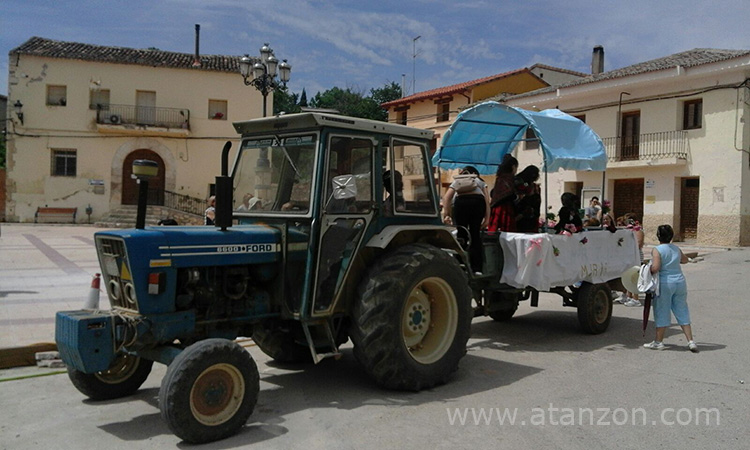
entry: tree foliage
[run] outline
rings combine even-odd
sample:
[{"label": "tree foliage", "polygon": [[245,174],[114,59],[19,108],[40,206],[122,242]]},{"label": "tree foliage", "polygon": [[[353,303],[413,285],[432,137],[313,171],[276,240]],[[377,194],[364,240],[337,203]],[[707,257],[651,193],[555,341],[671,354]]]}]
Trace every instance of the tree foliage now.
[{"label": "tree foliage", "polygon": [[282,112],[289,113],[296,113],[301,111],[300,107],[298,104],[298,94],[291,93],[286,86],[283,86],[274,91],[273,96],[273,114],[276,115]]},{"label": "tree foliage", "polygon": [[401,97],[401,86],[394,82],[390,82],[380,88],[371,89],[369,95],[351,88],[342,89],[338,87],[334,87],[323,92],[319,92],[308,100],[306,91],[303,89],[301,94],[290,93],[285,87],[274,93],[274,115],[282,112],[291,113],[301,111],[302,107],[337,110],[342,115],[365,118],[382,121],[387,121],[387,111],[381,108],[381,104]]}]

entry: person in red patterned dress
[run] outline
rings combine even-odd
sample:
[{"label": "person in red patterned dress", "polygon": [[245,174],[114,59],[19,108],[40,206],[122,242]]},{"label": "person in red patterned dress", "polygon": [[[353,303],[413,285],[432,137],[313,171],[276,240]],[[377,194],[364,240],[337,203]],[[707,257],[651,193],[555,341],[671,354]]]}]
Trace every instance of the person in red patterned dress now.
[{"label": "person in red patterned dress", "polygon": [[510,154],[506,154],[498,167],[495,184],[492,191],[490,204],[491,208],[490,216],[490,220],[487,228],[488,232],[496,232],[501,231],[512,232],[516,231],[516,219],[515,202],[517,197],[515,187],[514,178],[518,168],[518,160]]}]

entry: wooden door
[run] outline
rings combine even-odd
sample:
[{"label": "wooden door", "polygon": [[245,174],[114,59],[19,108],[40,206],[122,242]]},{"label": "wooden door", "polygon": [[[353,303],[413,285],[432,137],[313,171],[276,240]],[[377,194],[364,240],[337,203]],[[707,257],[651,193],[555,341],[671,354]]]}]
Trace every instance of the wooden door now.
[{"label": "wooden door", "polygon": [[628,213],[633,213],[637,214],[639,221],[643,220],[644,183],[644,181],[642,177],[637,179],[628,179],[614,180],[614,185],[613,208],[615,218],[622,216]]},{"label": "wooden door", "polygon": [[639,160],[639,145],[640,123],[640,112],[638,111],[633,112],[623,113],[622,117],[621,132],[621,160]]},{"label": "wooden door", "polygon": [[136,91],[136,120],[137,124],[153,125],[155,121],[156,92],[152,91]]},{"label": "wooden door", "polygon": [[682,178],[681,183],[680,221],[680,234],[683,239],[695,239],[697,236],[697,232],[699,205],[699,190],[700,192],[699,178]]},{"label": "wooden door", "polygon": [[132,162],[138,159],[146,159],[154,161],[158,163],[158,171],[156,176],[149,179],[148,200],[148,205],[163,205],[165,184],[165,167],[162,159],[153,151],[146,149],[140,149],[132,152],[126,157],[123,163],[122,182],[122,205],[133,205],[137,204],[139,187],[135,179],[131,178],[132,172]]}]

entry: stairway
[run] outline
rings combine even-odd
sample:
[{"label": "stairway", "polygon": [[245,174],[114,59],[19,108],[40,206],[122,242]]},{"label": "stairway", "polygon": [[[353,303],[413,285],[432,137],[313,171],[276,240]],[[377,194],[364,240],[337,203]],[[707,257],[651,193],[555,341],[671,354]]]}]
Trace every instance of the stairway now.
[{"label": "stairway", "polygon": [[[137,205],[122,205],[117,208],[111,210],[103,217],[95,223],[95,227],[106,228],[134,228],[136,223],[137,209]],[[146,220],[146,225],[157,225],[158,221],[162,219],[160,211],[150,205],[147,209]]]}]

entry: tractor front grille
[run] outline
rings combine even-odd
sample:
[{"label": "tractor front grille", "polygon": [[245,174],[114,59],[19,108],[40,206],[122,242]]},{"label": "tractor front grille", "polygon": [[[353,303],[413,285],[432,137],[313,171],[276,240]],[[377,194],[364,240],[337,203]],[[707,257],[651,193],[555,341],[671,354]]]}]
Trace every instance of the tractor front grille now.
[{"label": "tractor front grille", "polygon": [[103,273],[103,279],[112,308],[125,309],[131,311],[138,312],[138,305],[133,282],[127,253],[124,241],[112,238],[97,238],[97,248],[101,266]]}]

